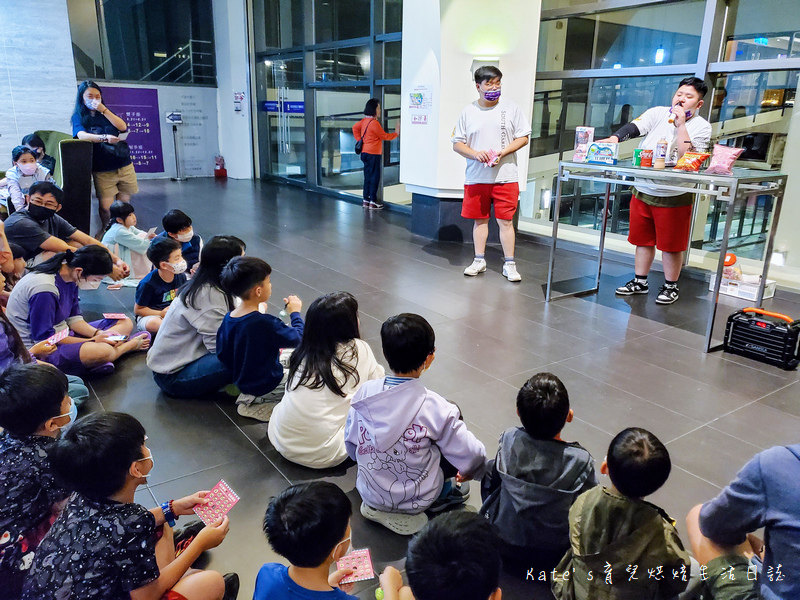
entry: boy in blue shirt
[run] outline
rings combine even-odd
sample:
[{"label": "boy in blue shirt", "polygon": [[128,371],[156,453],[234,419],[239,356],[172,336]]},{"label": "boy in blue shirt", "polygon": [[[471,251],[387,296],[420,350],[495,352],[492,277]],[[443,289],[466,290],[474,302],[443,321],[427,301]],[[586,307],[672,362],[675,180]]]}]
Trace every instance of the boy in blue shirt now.
[{"label": "boy in blue shirt", "polygon": [[177,296],[178,290],[187,280],[185,273],[188,265],[182,256],[180,243],[172,238],[155,238],[146,251],[147,257],[152,263],[154,267],[139,283],[136,290],[134,312],[137,318],[136,331],[147,331],[154,334],[158,331],[171,302]]},{"label": "boy in blue shirt", "polygon": [[182,256],[187,263],[187,268],[190,273],[194,273],[195,268],[199,261],[200,252],[203,246],[203,239],[193,231],[191,218],[183,212],[176,209],[167,212],[162,219],[162,224],[164,231],[156,237],[169,237],[181,243]]},{"label": "boy in blue shirt", "polygon": [[353,589],[354,583],[340,584],[340,580],[353,573],[352,569],[337,570],[329,575],[330,567],[349,552],[351,538],[350,517],[352,513],[351,503],[345,493],[336,485],[328,482],[317,481],[289,487],[271,501],[264,517],[263,528],[272,549],[291,563],[289,567],[276,563],[265,563],[259,571],[252,600],[346,600],[356,598],[346,593]]},{"label": "boy in blue shirt", "polygon": [[241,299],[241,304],[225,316],[218,330],[216,350],[218,359],[231,371],[235,384],[241,393],[237,399],[239,415],[268,422],[274,407],[281,399],[285,388],[286,375],[279,359],[282,348],[297,348],[303,335],[304,322],[300,314],[302,303],[298,297],[291,295],[284,299],[286,310],[291,316],[291,327],[274,316],[266,314],[266,303],[270,298],[272,289],[270,280],[271,268],[265,261],[254,257],[234,257],[221,273],[220,280],[224,289],[233,296]]}]

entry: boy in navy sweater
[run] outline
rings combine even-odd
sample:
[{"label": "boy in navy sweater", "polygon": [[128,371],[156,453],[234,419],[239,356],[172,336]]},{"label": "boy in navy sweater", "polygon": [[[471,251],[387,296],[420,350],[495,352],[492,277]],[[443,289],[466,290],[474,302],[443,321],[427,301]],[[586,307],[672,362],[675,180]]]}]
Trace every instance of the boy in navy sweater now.
[{"label": "boy in navy sweater", "polygon": [[223,286],[230,294],[241,299],[241,304],[225,316],[217,334],[217,357],[233,374],[234,382],[241,392],[237,400],[237,414],[268,422],[273,408],[282,399],[286,378],[284,369],[280,362],[281,349],[298,347],[302,337],[304,322],[300,314],[302,303],[298,297],[291,295],[284,299],[286,310],[291,316],[291,327],[276,317],[266,314],[266,304],[272,292],[270,279],[271,267],[263,260],[253,257],[242,256],[232,259],[223,271],[220,278]]}]

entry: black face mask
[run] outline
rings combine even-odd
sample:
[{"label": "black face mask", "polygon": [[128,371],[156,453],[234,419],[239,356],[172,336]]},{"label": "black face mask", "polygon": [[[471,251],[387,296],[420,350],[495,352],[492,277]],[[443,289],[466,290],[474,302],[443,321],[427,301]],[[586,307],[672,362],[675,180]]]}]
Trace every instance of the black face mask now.
[{"label": "black face mask", "polygon": [[31,217],[36,221],[43,222],[55,215],[56,210],[54,209],[32,204],[28,204],[28,212]]}]

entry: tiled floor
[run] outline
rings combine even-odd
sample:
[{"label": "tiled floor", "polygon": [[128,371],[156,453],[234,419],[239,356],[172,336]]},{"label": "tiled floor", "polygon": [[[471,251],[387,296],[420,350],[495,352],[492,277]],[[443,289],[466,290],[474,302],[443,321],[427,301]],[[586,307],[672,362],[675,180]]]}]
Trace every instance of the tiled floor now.
[{"label": "tiled floor", "polygon": [[[379,330],[382,320],[399,312],[417,312],[429,319],[436,332],[437,359],[422,381],[460,406],[470,428],[494,455],[500,431],[517,423],[514,403],[517,389],[532,373],[551,370],[567,384],[576,417],[563,434],[582,443],[600,461],[612,436],[627,425],[649,428],[667,444],[675,464],[669,483],[652,498],[678,520],[680,531],[688,508],[715,495],[753,454],[774,444],[797,443],[800,426],[800,384],[797,372],[786,372],[745,359],[701,350],[708,308],[707,288],[701,281],[683,280],[681,300],[673,306],[657,307],[651,298],[616,299],[612,290],[630,277],[631,265],[605,263],[600,294],[545,304],[543,290],[549,248],[521,239],[516,255],[523,282],[511,285],[500,275],[501,251],[490,247],[486,275],[466,279],[461,272],[472,256],[470,246],[432,242],[409,233],[409,216],[388,212],[365,214],[359,206],[281,186],[255,182],[200,180],[183,182],[143,181],[134,202],[141,228],[156,226],[167,208],[182,208],[193,217],[195,230],[207,239],[216,233],[236,234],[247,242],[247,253],[264,258],[273,268],[274,312],[280,310],[280,298],[292,292],[307,303],[326,291],[349,290],[360,300],[362,335],[380,356]],[[145,424],[156,463],[149,487],[137,496],[146,505],[210,487],[223,477],[242,498],[231,514],[231,531],[224,544],[210,553],[209,566],[223,572],[238,571],[242,580],[241,599],[250,599],[258,567],[276,559],[259,528],[269,498],[292,483],[322,478],[339,484],[354,500],[353,536],[355,547],[369,546],[378,569],[389,563],[401,565],[408,540],[360,518],[354,469],[317,472],[288,463],[269,445],[265,425],[238,416],[229,401],[172,400],[159,392],[141,355],[122,360],[115,376],[91,381],[91,410],[130,411]],[[85,313],[133,309],[133,289],[83,293]],[[507,577],[503,579],[504,597],[511,599],[549,598],[546,587]],[[578,278],[592,271],[586,256],[560,252],[558,279]],[[800,306],[784,300],[767,302],[776,309],[800,316]],[[722,327],[731,306],[724,306],[718,320]],[[373,598],[371,589],[362,588],[361,598]],[[479,506],[477,489],[469,504]],[[662,276],[653,274],[656,289]]]}]

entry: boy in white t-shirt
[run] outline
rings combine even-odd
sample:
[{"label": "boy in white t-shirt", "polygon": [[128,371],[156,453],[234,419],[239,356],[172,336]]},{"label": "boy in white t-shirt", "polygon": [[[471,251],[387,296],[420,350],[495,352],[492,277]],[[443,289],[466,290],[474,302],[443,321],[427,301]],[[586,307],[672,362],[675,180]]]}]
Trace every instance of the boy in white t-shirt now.
[{"label": "boy in white t-shirt", "polygon": [[[630,225],[628,241],[635,246],[635,278],[615,290],[617,295],[627,296],[649,293],[647,278],[655,256],[656,246],[662,253],[665,281],[656,299],[656,304],[672,304],[680,297],[677,283],[683,263],[683,254],[687,246],[691,224],[693,194],[663,188],[657,185],[637,185],[633,190],[630,208]],[[697,114],[708,89],[702,79],[689,77],[682,80],[673,98],[671,107],[653,107],[605,140],[616,143],[640,136],[645,136],[638,147],[654,150],[657,142],[664,138],[668,143],[667,157],[674,156],[675,148],[679,158],[688,150],[704,151],[709,146],[712,130],[710,124]]]},{"label": "boy in white t-shirt", "polygon": [[514,259],[515,234],[512,220],[518,204],[519,192],[516,157],[515,152],[528,144],[531,127],[519,107],[512,101],[500,98],[502,73],[496,67],[482,66],[475,71],[474,78],[479,97],[462,111],[451,138],[454,151],[467,159],[464,197],[461,216],[474,220],[473,237],[476,259],[463,271],[466,276],[475,276],[486,270],[485,252],[491,206],[493,202],[504,256],[503,275],[511,282],[521,281]]}]

